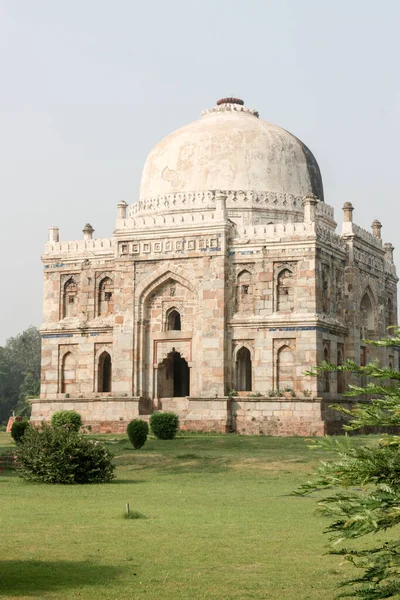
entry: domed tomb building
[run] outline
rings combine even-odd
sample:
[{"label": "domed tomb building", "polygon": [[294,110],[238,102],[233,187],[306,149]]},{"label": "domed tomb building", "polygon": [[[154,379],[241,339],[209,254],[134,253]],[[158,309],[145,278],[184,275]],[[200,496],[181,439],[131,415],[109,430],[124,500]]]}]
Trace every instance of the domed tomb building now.
[{"label": "domed tomb building", "polygon": [[[76,409],[95,431],[123,431],[131,418],[147,419],[153,410],[172,410],[180,415],[182,429],[289,435],[318,435],[339,430],[339,416],[328,408],[332,401],[341,402],[346,383],[343,373],[313,378],[303,373],[324,359],[339,365],[347,358],[363,365],[379,351],[365,345],[363,339],[384,336],[388,326],[397,324],[397,279],[391,243],[382,244],[380,222],[374,220],[371,233],[353,223],[353,206],[345,201],[342,233],[337,233],[333,209],[325,203],[320,169],[311,151],[292,134],[259,118],[257,111],[246,108],[240,99],[227,98],[203,113],[202,118],[170,134],[151,151],[144,166],[139,201],[130,206],[120,200],[114,235],[108,239],[94,239],[92,225],[86,224],[81,241],[60,241],[58,227],[51,227],[44,255],[44,294],[41,397],[32,403],[32,421],[48,420],[57,409]],[[398,368],[398,359],[393,350],[381,349],[380,362]]]}]

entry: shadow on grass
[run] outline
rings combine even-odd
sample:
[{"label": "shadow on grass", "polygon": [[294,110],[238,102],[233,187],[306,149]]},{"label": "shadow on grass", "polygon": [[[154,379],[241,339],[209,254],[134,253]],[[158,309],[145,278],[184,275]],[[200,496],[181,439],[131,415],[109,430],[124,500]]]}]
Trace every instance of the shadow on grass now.
[{"label": "shadow on grass", "polygon": [[[163,475],[194,473],[206,472],[209,473],[219,473],[224,472],[231,468],[231,461],[228,457],[200,456],[191,453],[165,456],[161,455],[155,456],[148,454],[136,455],[132,461],[132,455],[125,455],[117,457],[116,462],[117,466],[127,468],[131,472],[159,471]],[[139,480],[126,480],[132,483]],[[118,482],[123,480],[115,480]]]},{"label": "shadow on grass", "polygon": [[194,455],[187,454],[189,455],[179,455],[175,457],[175,462],[169,466],[168,473],[176,474],[197,473],[220,473],[228,471],[231,467],[229,458],[218,458],[205,456],[194,458]]},{"label": "shadow on grass", "polygon": [[112,481],[111,483],[112,485],[117,484],[135,484],[148,483],[147,480],[139,479],[123,479],[117,478],[113,480]]},{"label": "shadow on grass", "polygon": [[30,560],[17,561],[7,560],[0,560],[0,597],[37,596],[47,592],[62,591],[68,589],[78,589],[88,586],[103,586],[108,584],[119,575],[120,570],[115,567],[84,562],[62,561],[53,562]]}]

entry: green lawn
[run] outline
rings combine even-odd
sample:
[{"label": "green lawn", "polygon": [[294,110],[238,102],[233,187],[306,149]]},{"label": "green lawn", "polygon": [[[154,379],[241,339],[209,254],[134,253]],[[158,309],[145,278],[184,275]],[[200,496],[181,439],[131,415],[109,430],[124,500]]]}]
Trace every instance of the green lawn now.
[{"label": "green lawn", "polygon": [[[308,449],[304,439],[259,437],[186,435],[173,441],[149,440],[142,450],[136,452],[122,436],[95,436],[107,443],[116,455],[117,479],[111,484],[78,486],[44,485],[25,483],[14,473],[5,470],[0,477],[0,517],[1,527],[0,598],[42,599],[195,600],[263,599],[332,600],[335,595],[335,587],[348,567],[342,565],[339,558],[325,555],[324,518],[315,515],[315,499],[291,497],[287,495],[307,478],[319,454]],[[125,505],[128,501],[132,510],[145,514],[146,519],[124,519]],[[9,434],[0,433],[0,450],[12,445]]]}]

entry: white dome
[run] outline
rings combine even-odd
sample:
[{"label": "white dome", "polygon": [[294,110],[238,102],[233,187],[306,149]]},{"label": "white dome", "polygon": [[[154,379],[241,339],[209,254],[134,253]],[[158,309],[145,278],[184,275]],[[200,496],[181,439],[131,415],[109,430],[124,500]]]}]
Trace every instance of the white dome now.
[{"label": "white dome", "polygon": [[148,156],[143,172],[139,199],[145,200],[176,193],[196,193],[211,190],[258,192],[289,195],[298,199],[310,193],[323,200],[323,186],[318,164],[309,149],[298,139],[284,129],[260,119],[256,111],[245,108],[240,100],[229,98],[220,101],[215,108],[204,112],[202,118],[177,130],[158,143]]}]

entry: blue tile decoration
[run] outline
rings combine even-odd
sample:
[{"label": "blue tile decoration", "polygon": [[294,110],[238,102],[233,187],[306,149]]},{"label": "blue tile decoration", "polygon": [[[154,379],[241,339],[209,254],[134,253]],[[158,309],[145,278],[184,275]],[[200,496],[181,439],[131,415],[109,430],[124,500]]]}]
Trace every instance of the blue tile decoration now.
[{"label": "blue tile decoration", "polygon": [[299,326],[295,327],[283,327],[269,328],[269,331],[320,331],[326,333],[330,333],[329,329],[325,327],[315,326]]},{"label": "blue tile decoration", "polygon": [[62,334],[42,334],[41,338],[68,338],[73,337],[73,334],[71,333],[64,333]]}]

